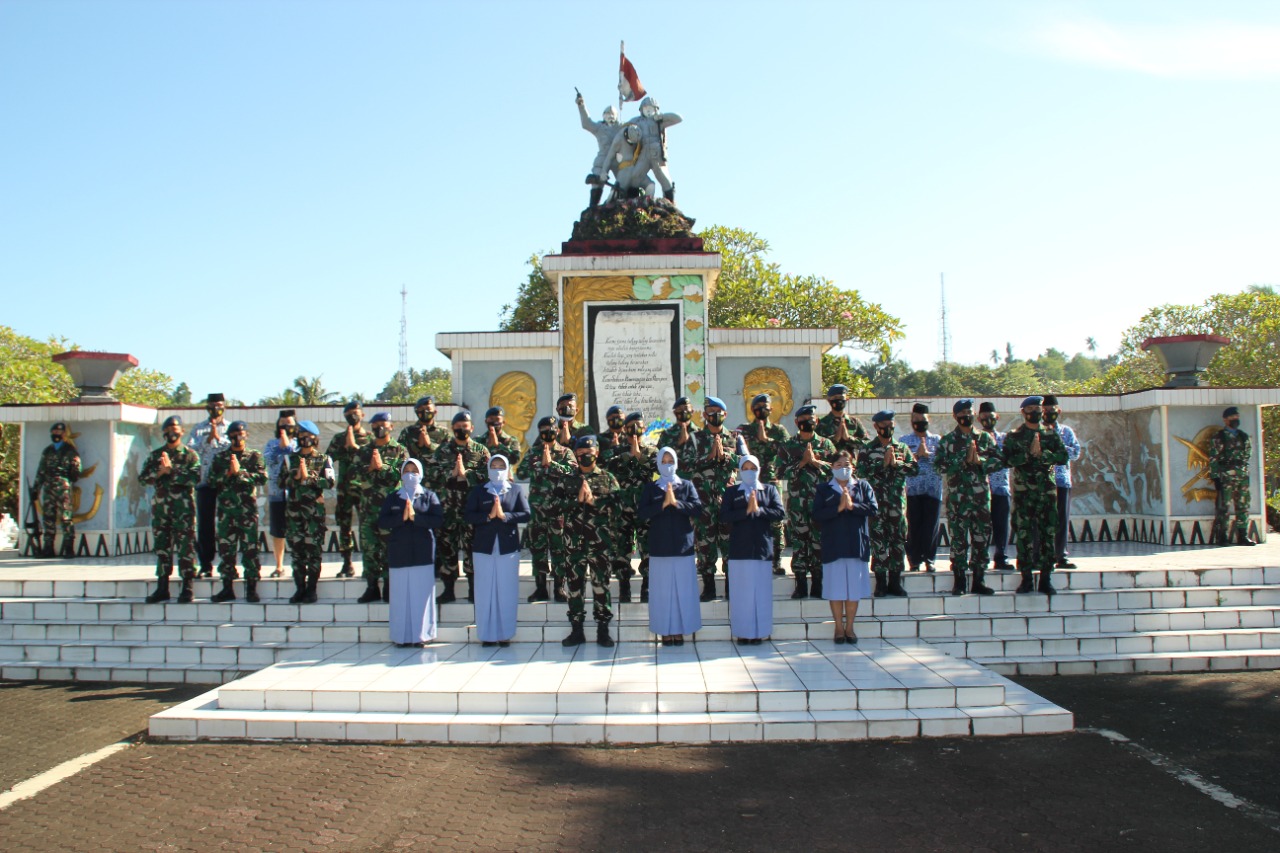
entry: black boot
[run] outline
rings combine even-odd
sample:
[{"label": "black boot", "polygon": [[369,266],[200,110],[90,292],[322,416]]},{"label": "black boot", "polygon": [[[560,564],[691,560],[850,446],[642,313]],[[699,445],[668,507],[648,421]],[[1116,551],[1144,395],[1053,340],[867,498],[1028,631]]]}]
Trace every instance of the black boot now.
[{"label": "black boot", "polygon": [[1237,529],[1236,543],[1240,545],[1250,546],[1254,546],[1258,544],[1250,538],[1245,530]]},{"label": "black boot", "polygon": [[556,603],[566,603],[568,600],[563,579],[556,579],[553,592],[553,598]]},{"label": "black boot", "polygon": [[640,603],[648,603],[649,599],[649,578],[646,576],[642,578],[640,592]]},{"label": "black boot", "polygon": [[194,577],[188,573],[182,579],[182,584],[177,601],[179,603],[192,603],[194,600]]},{"label": "black boot", "polygon": [[157,582],[156,589],[145,598],[146,603],[153,604],[171,600],[169,577],[165,576],[157,578]]},{"label": "black boot", "polygon": [[358,603],[364,604],[380,602],[382,597],[377,578],[369,578],[367,581],[367,587],[363,594],[357,600]]},{"label": "black boot", "polygon": [[887,581],[886,572],[877,570],[874,574],[875,578],[875,584],[873,596],[877,598],[881,598],[887,596]]},{"label": "black boot", "polygon": [[342,578],[347,578],[354,577],[354,569],[352,564],[350,552],[343,552],[343,564],[336,576]]},{"label": "black boot", "polygon": [[210,598],[213,603],[221,603],[230,601],[234,601],[236,597],[233,586],[233,578],[223,578],[221,590]]},{"label": "black boot", "polygon": [[888,574],[889,576],[889,583],[887,589],[887,595],[897,597],[907,597],[907,592],[903,587],[901,582],[902,570],[890,570]]},{"label": "black boot", "polygon": [[74,534],[64,536],[64,538],[60,554],[61,558],[71,559],[75,559],[74,540]]},{"label": "black boot", "polygon": [[973,594],[982,595],[993,595],[995,591],[983,583],[984,577],[984,571],[979,569],[975,569],[972,574],[972,580],[970,590]]},{"label": "black boot", "polygon": [[290,604],[299,604],[303,602],[306,592],[306,576],[304,572],[298,571],[293,574],[293,580],[295,584],[295,592],[288,600]]},{"label": "black boot", "polygon": [[717,597],[716,588],[716,582],[714,574],[702,574],[703,587],[700,597],[700,602],[708,602],[712,601]]},{"label": "black boot", "polygon": [[1037,591],[1050,596],[1054,595],[1058,591],[1051,585],[1051,574],[1047,571],[1041,571],[1039,574],[1039,581]]},{"label": "black boot", "polygon": [[52,535],[44,536],[43,545],[38,552],[38,556],[43,559],[52,559],[56,557],[56,553],[54,547],[54,538]]},{"label": "black boot", "polygon": [[608,623],[604,622],[597,622],[597,644],[602,647],[611,648],[615,646],[615,642],[610,634]]},{"label": "black boot", "polygon": [[451,603],[457,600],[454,588],[456,581],[456,577],[441,578],[443,586],[441,594],[437,598],[437,603]]},{"label": "black boot", "polygon": [[821,599],[823,596],[823,576],[821,570],[815,570],[813,573],[810,588],[810,598]]},{"label": "black boot", "polygon": [[1028,569],[1024,570],[1020,569],[1022,580],[1016,591],[1018,593],[1029,593],[1034,591],[1033,576],[1032,571]]},{"label": "black boot", "polygon": [[966,590],[966,573],[962,570],[953,570],[953,588],[951,592],[952,596],[960,596],[965,594]]},{"label": "black boot", "polygon": [[809,594],[809,587],[807,575],[797,575],[795,578],[795,587],[790,597],[793,599],[800,599],[807,598]]},{"label": "black boot", "polygon": [[630,603],[632,600],[632,595],[630,577],[619,577],[619,586],[618,603]]},{"label": "black boot", "polygon": [[245,601],[251,603],[257,603],[261,601],[257,591],[258,579],[247,579],[245,582]]},{"label": "black boot", "polygon": [[320,569],[309,570],[307,574],[301,603],[306,604],[313,604],[318,602],[318,596],[317,587],[320,574]]},{"label": "black boot", "polygon": [[548,601],[550,597],[548,590],[547,583],[549,572],[549,564],[544,560],[535,560],[533,565],[535,584],[534,590],[527,599],[529,602]]},{"label": "black boot", "polygon": [[571,647],[579,645],[585,642],[585,636],[582,623],[573,623],[571,626],[571,633],[562,640],[562,647]]}]

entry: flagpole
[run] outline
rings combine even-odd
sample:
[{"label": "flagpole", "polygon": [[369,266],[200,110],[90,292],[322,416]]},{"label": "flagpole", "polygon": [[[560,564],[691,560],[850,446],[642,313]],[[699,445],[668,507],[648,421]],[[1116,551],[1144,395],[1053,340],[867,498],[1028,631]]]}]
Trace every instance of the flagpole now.
[{"label": "flagpole", "polygon": [[[623,105],[623,96],[620,85],[619,87],[618,94],[618,102],[619,122],[621,122],[621,118]],[[620,41],[620,58],[625,56],[625,41]],[[619,74],[621,74],[622,64],[620,60],[620,67]]]}]

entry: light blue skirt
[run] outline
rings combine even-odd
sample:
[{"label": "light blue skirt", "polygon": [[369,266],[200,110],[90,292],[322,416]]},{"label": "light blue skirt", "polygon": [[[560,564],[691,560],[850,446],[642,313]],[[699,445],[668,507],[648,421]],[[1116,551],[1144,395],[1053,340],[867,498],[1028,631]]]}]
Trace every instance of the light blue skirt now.
[{"label": "light blue skirt", "polygon": [[475,593],[474,612],[478,639],[482,642],[503,642],[511,640],[516,633],[519,592],[518,570],[520,553],[516,550],[509,554],[501,554],[496,540],[492,554],[473,553]]},{"label": "light blue skirt", "polygon": [[731,591],[729,606],[732,638],[761,639],[771,636],[773,611],[773,573],[771,560],[732,560],[728,560],[728,584]]},{"label": "light blue skirt", "polygon": [[869,566],[868,562],[852,558],[844,558],[823,564],[823,598],[829,601],[857,601],[871,597],[871,587]]},{"label": "light blue skirt", "polygon": [[390,594],[389,609],[389,632],[392,643],[415,644],[434,640],[437,634],[436,582],[433,564],[419,566],[389,569]]},{"label": "light blue skirt", "polygon": [[649,574],[649,630],[656,635],[683,635],[695,633],[702,627],[695,557],[690,555],[679,557],[650,557]]}]

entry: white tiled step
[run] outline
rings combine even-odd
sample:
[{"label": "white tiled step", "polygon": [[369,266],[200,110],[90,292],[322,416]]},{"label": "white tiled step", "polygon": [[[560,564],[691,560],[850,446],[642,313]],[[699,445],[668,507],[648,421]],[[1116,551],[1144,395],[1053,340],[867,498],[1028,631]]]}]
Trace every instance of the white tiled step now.
[{"label": "white tiled step", "polygon": [[1216,651],[1159,652],[1107,655],[1051,655],[1019,657],[999,657],[985,658],[980,662],[994,671],[1006,675],[1081,675],[1144,672],[1191,672],[1280,669],[1280,649],[1239,649]]},{"label": "white tiled step", "polygon": [[124,641],[0,641],[0,661],[14,664],[29,660],[56,661],[63,666],[87,663],[104,663],[119,667],[145,667],[155,664],[199,665],[246,670],[258,669],[275,663],[283,653],[299,649],[310,648],[312,644],[265,643],[253,646],[200,641],[171,644],[162,642],[141,644]]},{"label": "white tiled step", "polygon": [[993,658],[1020,658],[1049,655],[1070,655],[1085,658],[1102,655],[1133,655],[1174,652],[1219,651],[1235,651],[1242,653],[1272,649],[1280,651],[1280,629],[1233,628],[1229,629],[1102,633],[1036,634],[1011,638],[1003,637],[932,642],[933,646],[951,655],[984,662]]},{"label": "white tiled step", "polygon": [[187,664],[155,663],[143,665],[87,662],[74,664],[56,660],[30,660],[18,661],[0,660],[0,678],[18,681],[72,681],[150,683],[222,684],[247,674],[245,669],[209,668]]}]

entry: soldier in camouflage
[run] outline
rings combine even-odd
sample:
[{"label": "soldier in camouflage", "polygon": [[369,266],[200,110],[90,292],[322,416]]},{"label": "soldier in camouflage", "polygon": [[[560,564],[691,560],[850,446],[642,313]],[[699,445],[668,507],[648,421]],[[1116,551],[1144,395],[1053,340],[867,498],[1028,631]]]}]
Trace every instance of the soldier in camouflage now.
[{"label": "soldier in camouflage", "polygon": [[942,437],[934,461],[934,467],[946,478],[947,490],[946,506],[950,541],[950,556],[953,575],[953,595],[963,595],[966,591],[966,572],[972,572],[972,593],[991,596],[995,592],[983,583],[987,562],[987,544],[991,523],[989,475],[1004,467],[1003,456],[993,437],[982,429],[974,430],[973,399],[962,399],[953,404],[953,416],[957,424],[956,429]]},{"label": "soldier in camouflage", "polygon": [[[1042,396],[1034,395],[1022,400],[1021,409],[1024,422],[1006,434],[1003,449],[1005,464],[1012,469],[1013,517],[1014,538],[1017,543],[1018,565],[1022,578],[1017,593],[1028,593],[1037,590],[1049,596],[1056,592],[1050,581],[1054,560],[1054,546],[1057,527],[1057,490],[1053,465],[1064,464],[1068,461],[1068,452],[1059,434],[1042,426]],[[1033,586],[1033,573],[1039,570],[1039,586]]]},{"label": "soldier in camouflage", "polygon": [[868,437],[865,429],[857,417],[845,414],[848,398],[848,388],[842,384],[835,384],[828,389],[827,398],[831,411],[817,421],[817,434],[831,440],[838,450],[847,451],[855,461]]},{"label": "soldier in camouflage", "polygon": [[467,410],[456,412],[452,420],[452,439],[438,446],[428,467],[428,481],[442,501],[445,519],[443,526],[436,531],[436,565],[444,588],[437,600],[440,604],[456,601],[455,583],[458,577],[459,555],[469,582],[467,600],[474,603],[474,569],[471,547],[473,528],[465,519],[465,505],[471,488],[488,480],[489,453],[485,446],[472,439],[472,416]]},{"label": "soldier in camouflage", "polygon": [[692,471],[696,468],[698,455],[697,426],[692,422],[693,410],[690,398],[682,396],[675,400],[672,411],[675,423],[659,434],[658,445],[662,447],[671,447],[677,452],[678,466],[681,470]]},{"label": "soldier in camouflage", "polygon": [[39,496],[43,529],[43,546],[40,552],[40,557],[51,558],[55,556],[54,543],[57,526],[61,524],[63,537],[62,557],[74,557],[73,485],[81,475],[81,461],[76,447],[68,438],[67,424],[60,421],[50,427],[51,444],[42,451],[32,491]]},{"label": "soldier in camouflage", "polygon": [[690,476],[702,503],[702,512],[693,518],[698,570],[702,580],[701,601],[711,601],[717,597],[716,578],[717,559],[722,560],[724,572],[728,572],[729,525],[720,522],[720,508],[725,490],[736,480],[739,455],[746,455],[745,441],[740,448],[738,437],[724,426],[727,410],[722,399],[709,395],[704,402],[703,418],[705,426],[697,432],[696,441],[700,452]]},{"label": "soldier in camouflage", "polygon": [[336,479],[332,459],[318,451],[320,436],[319,429],[311,420],[298,423],[298,451],[290,455],[280,475],[280,485],[287,489],[286,510],[287,539],[291,553],[295,594],[289,599],[290,603],[315,603],[318,599],[317,586],[321,571],[324,537],[326,533],[324,491],[335,487]]},{"label": "soldier in camouflage", "polygon": [[[409,451],[409,456],[424,462],[430,460],[436,449],[451,438],[449,429],[436,424],[437,408],[434,395],[428,395],[419,399],[415,404],[416,421],[405,427],[399,434],[398,442]],[[428,475],[424,472],[424,484]]]},{"label": "soldier in camouflage", "polygon": [[556,497],[564,512],[564,536],[571,633],[561,642],[566,648],[585,643],[584,626],[585,617],[584,590],[588,577],[592,585],[594,600],[593,614],[597,624],[597,643],[606,648],[615,644],[608,630],[612,615],[608,576],[612,545],[609,540],[608,517],[611,502],[617,497],[618,484],[614,476],[597,465],[599,444],[594,436],[583,436],[575,442],[576,467],[568,472],[553,470],[556,481]]},{"label": "soldier in camouflage", "polygon": [[[359,508],[363,571],[367,586],[357,601],[364,604],[389,599],[387,587],[388,569],[386,557],[386,542],[382,530],[376,525],[381,506],[386,495],[398,488],[401,482],[400,472],[404,464],[410,457],[409,451],[402,445],[392,440],[393,422],[386,412],[375,413],[370,423],[374,440],[357,450],[353,483],[361,495]],[[383,582],[383,589],[379,589],[379,582]]]},{"label": "soldier in camouflage", "polygon": [[[831,462],[838,452],[832,441],[816,434],[816,410],[811,404],[797,408],[794,417],[798,433],[783,444],[776,471],[777,475],[788,479],[787,517],[788,537],[793,549],[791,564],[796,583],[791,598],[822,597],[822,565],[816,533],[813,528],[811,515],[817,486],[831,479]],[[810,587],[809,579],[812,574],[813,582]]]},{"label": "soldier in camouflage", "polygon": [[197,453],[182,444],[183,429],[180,417],[172,416],[163,421],[162,432],[166,443],[149,454],[139,474],[141,484],[153,486],[152,513],[153,545],[157,561],[157,588],[145,599],[149,604],[170,600],[169,581],[176,555],[182,583],[178,603],[191,603],[194,599],[195,562],[196,558],[194,489],[200,478],[200,460]]},{"label": "soldier in camouflage", "polygon": [[[744,438],[749,454],[757,457],[759,466],[758,483],[773,484],[777,481],[776,470],[779,455],[790,436],[784,425],[770,423],[771,400],[768,394],[761,393],[751,400],[752,422],[739,425],[737,432]],[[781,520],[771,525],[770,532],[774,542],[773,555],[773,574],[780,576],[786,574],[781,565],[784,524]]]},{"label": "soldier in camouflage", "polygon": [[558,428],[557,440],[565,447],[572,451],[576,438],[590,435],[594,432],[589,425],[577,420],[578,406],[576,393],[569,392],[560,396],[557,400],[556,405]]},{"label": "soldier in camouflage", "polygon": [[514,472],[521,457],[520,438],[504,431],[505,423],[505,414],[502,406],[493,406],[485,412],[485,425],[486,431],[480,439],[490,456],[500,453],[508,459],[509,465],[508,470]]},{"label": "soldier in camouflage", "polygon": [[[606,466],[618,482],[618,494],[612,508],[614,519],[611,527],[614,538],[615,558],[614,568],[620,579],[619,603],[631,602],[631,552],[636,551],[640,555],[639,571],[641,576],[640,601],[647,604],[649,592],[649,567],[648,522],[638,516],[639,501],[644,488],[653,480],[657,450],[643,441],[645,426],[641,412],[631,412],[623,420],[622,449],[609,455]],[[607,448],[601,448],[603,457]]]},{"label": "soldier in camouflage", "polygon": [[894,411],[882,410],[872,417],[876,437],[865,444],[857,463],[858,476],[869,481],[873,487],[879,512],[871,518],[872,568],[876,579],[874,597],[908,595],[900,582],[906,556],[907,519],[906,479],[919,473],[919,465],[910,448],[904,443],[894,438]]},{"label": "soldier in camouflage", "polygon": [[1230,545],[1232,530],[1237,544],[1252,546],[1258,544],[1249,537],[1248,528],[1251,498],[1249,483],[1249,475],[1252,454],[1250,437],[1239,429],[1240,417],[1238,407],[1232,406],[1223,411],[1224,427],[1210,438],[1208,472],[1218,486],[1217,518],[1218,544]]},{"label": "soldier in camouflage", "polygon": [[236,553],[243,553],[246,587],[246,600],[252,603],[260,601],[257,590],[261,567],[258,554],[259,520],[256,489],[267,482],[268,476],[263,453],[246,447],[248,426],[244,421],[233,421],[226,431],[231,446],[215,456],[210,468],[209,483],[217,493],[217,548],[220,558],[219,573],[222,579],[222,589],[212,597],[212,602],[219,603],[236,600],[233,582],[237,576]]},{"label": "soldier in camouflage", "polygon": [[[633,536],[625,540],[621,529],[623,511],[617,499],[611,505],[608,523],[610,534],[609,538],[615,551],[611,555],[611,575],[619,580],[618,603],[631,602],[630,579],[634,573],[629,558],[634,545]],[[599,451],[597,462],[599,467],[612,473],[620,480],[614,469],[615,460],[629,450],[623,434],[625,414],[620,406],[613,405],[605,413],[606,430],[596,435]]]},{"label": "soldier in camouflage", "polygon": [[353,524],[361,504],[362,494],[356,484],[357,460],[359,450],[372,441],[371,434],[362,427],[363,412],[360,402],[353,400],[344,405],[343,413],[348,427],[331,438],[326,453],[337,467],[337,495],[334,515],[338,530],[339,550],[343,558],[343,564],[338,573],[337,577],[354,577],[352,558],[355,542]]},{"label": "soldier in camouflage", "polygon": [[[530,550],[535,584],[535,588],[528,598],[529,602],[546,601],[551,597],[546,584],[551,571],[550,557],[554,554],[558,561],[563,560],[563,517],[553,495],[554,483],[552,467],[560,466],[566,474],[576,463],[572,450],[557,443],[557,423],[555,418],[548,416],[538,422],[539,436],[522,459],[517,470],[517,477],[529,483],[529,501],[531,509],[531,518],[524,531],[524,546]],[[563,572],[557,572],[555,599],[559,602],[567,602],[562,583]]]}]

